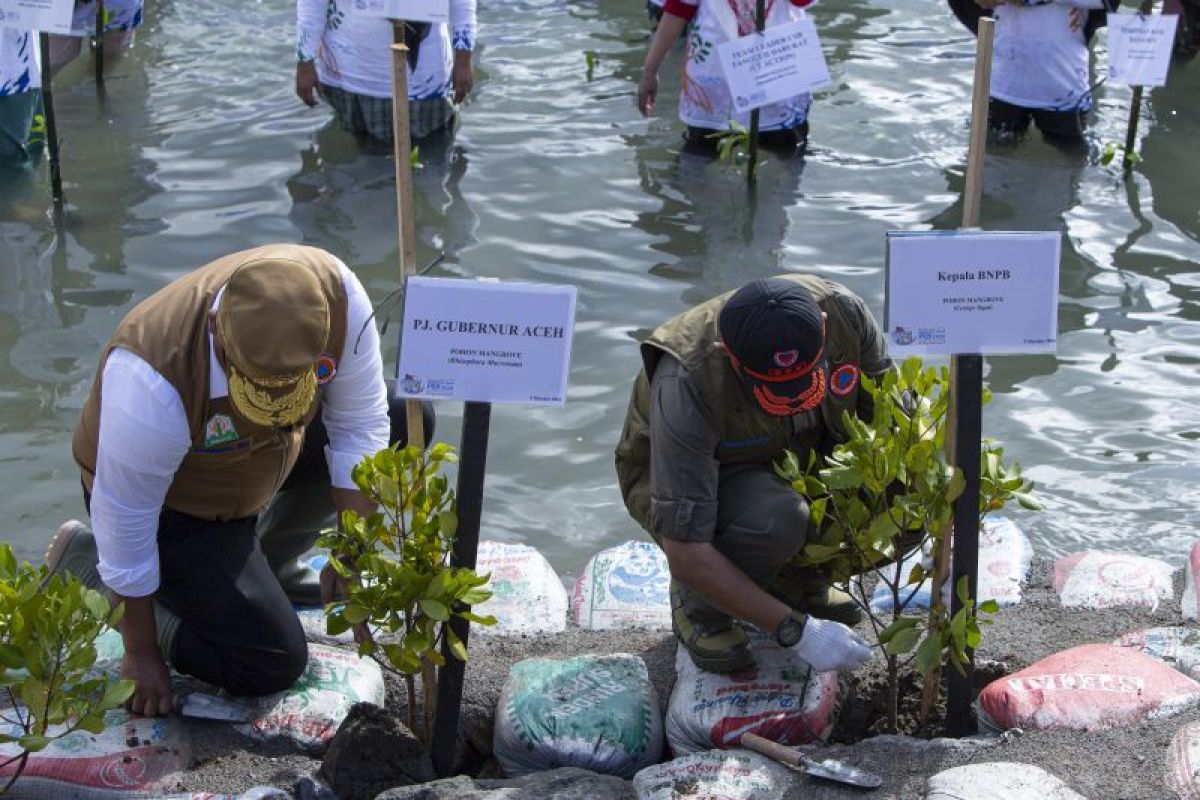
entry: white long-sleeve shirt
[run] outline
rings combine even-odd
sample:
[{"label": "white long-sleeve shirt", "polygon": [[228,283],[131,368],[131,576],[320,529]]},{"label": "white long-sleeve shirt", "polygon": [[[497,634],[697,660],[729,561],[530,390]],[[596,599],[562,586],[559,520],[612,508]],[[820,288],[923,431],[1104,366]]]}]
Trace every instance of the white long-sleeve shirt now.
[{"label": "white long-sleeve shirt", "polygon": [[1082,31],[1071,29],[1071,8],[1077,8],[1082,18],[1086,17],[1088,10],[1102,8],[1101,0],[1066,0],[1028,5],[1003,4],[995,9],[996,27],[990,95],[998,99],[1021,107],[1065,111],[1090,109],[1089,78],[1089,46]]},{"label": "white long-sleeve shirt", "polygon": [[[393,41],[392,24],[388,19],[352,12],[349,0],[297,0],[297,58],[302,61],[315,60],[319,82],[353,93],[382,98],[391,98],[391,45]],[[451,74],[454,50],[474,51],[476,35],[476,0],[450,0],[450,25],[435,23],[420,45],[416,67],[408,72],[409,98],[413,100],[445,96],[451,93]]]},{"label": "white long-sleeve shirt", "polygon": [[[91,520],[99,554],[99,574],[107,586],[122,596],[143,597],[158,590],[160,579],[157,543],[159,516],[174,475],[193,443],[182,399],[173,386],[141,357],[120,347],[111,352],[103,368],[97,461],[90,506]],[[330,438],[326,453],[333,488],[354,488],[350,471],[363,457],[387,446],[390,430],[378,332],[369,321],[373,309],[359,279],[339,261],[348,301],[346,340],[335,377],[324,386],[320,412]],[[212,349],[210,333],[209,398],[228,396],[227,377]],[[221,303],[219,293],[213,307]]]}]

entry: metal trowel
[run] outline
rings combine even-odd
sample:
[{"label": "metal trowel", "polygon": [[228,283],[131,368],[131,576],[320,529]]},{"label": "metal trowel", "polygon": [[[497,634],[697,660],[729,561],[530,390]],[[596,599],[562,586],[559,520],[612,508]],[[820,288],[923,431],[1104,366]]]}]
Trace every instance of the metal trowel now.
[{"label": "metal trowel", "polygon": [[883,782],[883,777],[834,759],[826,759],[818,761],[804,754],[797,749],[774,742],[751,733],[745,733],[740,740],[740,746],[761,754],[781,763],[801,770],[810,776],[866,789],[879,788]]}]

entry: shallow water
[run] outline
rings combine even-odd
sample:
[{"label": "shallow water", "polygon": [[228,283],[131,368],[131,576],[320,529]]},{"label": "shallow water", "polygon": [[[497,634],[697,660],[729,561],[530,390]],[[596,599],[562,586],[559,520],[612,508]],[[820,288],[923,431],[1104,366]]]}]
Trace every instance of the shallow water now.
[{"label": "shallow water", "polygon": [[[664,68],[659,117],[640,119],[631,97],[649,32],[638,0],[483,2],[476,92],[455,141],[423,147],[416,185],[420,263],[444,249],[449,257],[432,274],[571,283],[580,289],[569,402],[564,408],[497,407],[493,414],[483,536],[534,543],[568,576],[597,549],[641,534],[625,514],[615,484],[611,458],[638,360],[633,337],[698,301],[756,276],[806,268],[847,283],[881,315],[884,231],[954,227],[959,219],[974,41],[936,0],[829,0],[815,12],[835,80],[815,101],[811,152],[804,163],[767,162],[754,205],[747,201],[743,178],[720,165],[678,154],[677,52]],[[152,2],[134,51],[111,72],[100,101],[81,60],[55,84],[68,208],[61,234],[51,224],[44,173],[0,185],[0,404],[0,467],[4,532],[26,559],[38,557],[57,522],[83,511],[69,434],[93,376],[99,350],[124,312],[161,285],[221,254],[279,239],[327,246],[353,266],[376,299],[388,294],[397,279],[392,165],[385,154],[365,151],[292,95],[293,5],[285,0]],[[987,359],[987,378],[995,394],[983,423],[1036,482],[1047,511],[1018,517],[1043,555],[1094,546],[1133,549],[1181,562],[1200,516],[1200,407],[1192,400],[1199,357],[1200,160],[1193,155],[1200,127],[1200,65],[1175,64],[1168,87],[1151,92],[1141,124],[1141,163],[1128,183],[1097,159],[1104,143],[1123,140],[1129,97],[1126,87],[1101,87],[1087,148],[1063,153],[1033,134],[1020,144],[990,149],[982,220],[985,229],[1060,229],[1064,235],[1058,355]],[[438,436],[457,442],[460,407],[441,405]],[[583,53],[598,55],[589,77]]]}]

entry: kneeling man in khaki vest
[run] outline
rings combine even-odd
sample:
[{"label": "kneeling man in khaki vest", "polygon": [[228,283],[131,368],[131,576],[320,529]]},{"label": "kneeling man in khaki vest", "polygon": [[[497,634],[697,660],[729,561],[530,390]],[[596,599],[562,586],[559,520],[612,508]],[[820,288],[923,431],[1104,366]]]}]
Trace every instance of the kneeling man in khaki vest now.
[{"label": "kneeling man in khaki vest", "polygon": [[862,300],[837,283],[812,276],[791,275],[758,280],[699,305],[659,327],[640,347],[644,366],[636,381],[615,460],[626,507],[666,552],[672,578],[673,628],[697,666],[716,672],[735,672],[753,664],[745,632],[734,620],[746,621],[770,633],[818,670],[854,668],[870,657],[869,647],[845,624],[857,621],[859,612],[847,595],[832,588],[822,574],[788,565],[806,542],[810,523],[806,501],[774,473],[773,465],[789,448],[805,463],[811,449],[826,452],[843,437],[841,421],[844,410],[870,417],[870,396],[860,388],[860,375],[878,376],[891,367],[880,330]]},{"label": "kneeling man in khaki vest", "polygon": [[153,294],[127,314],[102,353],[98,372],[74,432],[73,453],[80,468],[93,531],[73,520],[60,527],[47,553],[47,563],[96,587],[102,581],[127,608],[120,626],[125,650],[121,674],[138,682],[129,709],[142,714],[165,714],[173,708],[167,665],[239,695],[260,695],[287,689],[307,665],[306,639],[291,603],[331,599],[336,579],[330,568],[318,575],[298,559],[341,510],[373,511],[349,477],[355,463],[387,446],[393,428],[372,308],[358,279],[339,259],[320,249],[281,243],[236,253],[207,264]]}]

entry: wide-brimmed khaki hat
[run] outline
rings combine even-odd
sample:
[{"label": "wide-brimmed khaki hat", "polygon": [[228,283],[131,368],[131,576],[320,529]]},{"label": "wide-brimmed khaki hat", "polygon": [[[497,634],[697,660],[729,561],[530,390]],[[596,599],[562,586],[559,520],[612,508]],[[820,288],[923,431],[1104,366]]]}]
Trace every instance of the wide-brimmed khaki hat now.
[{"label": "wide-brimmed khaki hat", "polygon": [[318,386],[316,366],[326,346],[330,327],[330,304],[314,271],[302,262],[283,258],[265,258],[249,261],[236,268],[225,287],[216,316],[216,331],[225,354],[230,398],[237,411],[252,422],[268,427],[286,427],[302,421],[312,407]]}]

